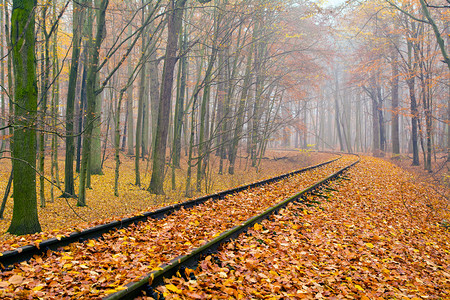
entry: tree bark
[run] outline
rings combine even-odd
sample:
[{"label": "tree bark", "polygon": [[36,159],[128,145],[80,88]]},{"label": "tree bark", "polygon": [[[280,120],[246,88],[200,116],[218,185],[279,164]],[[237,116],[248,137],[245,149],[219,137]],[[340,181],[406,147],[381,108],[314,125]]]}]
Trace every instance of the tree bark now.
[{"label": "tree bark", "polygon": [[155,140],[155,146],[153,150],[153,154],[152,175],[150,184],[147,190],[152,193],[157,194],[164,194],[164,189],[163,187],[165,175],[165,167],[166,149],[169,121],[169,116],[170,112],[174,70],[177,59],[176,55],[178,48],[178,36],[180,32],[183,10],[186,0],[171,0],[169,5],[168,26],[168,37],[162,79],[160,100],[158,114],[158,119]]},{"label": "tree bark", "polygon": [[392,59],[391,63],[392,69],[391,88],[392,110],[391,114],[392,118],[391,130],[392,140],[392,153],[393,157],[399,156],[400,152],[399,125],[399,80],[398,75],[399,77],[398,63],[397,58],[398,60],[398,53],[396,49],[392,49]]},{"label": "tree bark", "polygon": [[12,53],[15,88],[14,101],[15,123],[16,127],[14,131],[12,152],[13,164],[13,189],[14,203],[12,220],[8,232],[17,235],[29,234],[41,231],[37,211],[36,178],[36,123],[37,95],[35,45],[35,1],[20,1],[14,0],[11,19],[11,41],[13,46]]},{"label": "tree bark", "polygon": [[75,95],[80,54],[82,31],[84,20],[84,5],[87,0],[81,0],[78,2],[74,3],[73,16],[73,27],[72,50],[72,55],[68,86],[66,112],[66,138],[65,142],[66,146],[65,163],[65,177],[64,181],[65,185],[65,189],[62,197],[70,197],[74,198],[76,197],[74,185],[74,177],[73,166],[75,149],[74,138],[74,117]]},{"label": "tree bark", "polygon": [[105,21],[106,9],[109,3],[109,0],[102,0],[99,8],[97,23],[97,30],[95,40],[90,33],[90,62],[87,77],[87,116],[86,129],[83,138],[83,143],[81,167],[80,174],[79,193],[79,197],[77,202],[77,206],[86,206],[86,181],[89,165],[88,163],[90,158],[91,143],[94,120],[98,117],[96,114],[96,83],[98,68],[98,64],[101,44],[103,40],[103,34],[105,27]]}]

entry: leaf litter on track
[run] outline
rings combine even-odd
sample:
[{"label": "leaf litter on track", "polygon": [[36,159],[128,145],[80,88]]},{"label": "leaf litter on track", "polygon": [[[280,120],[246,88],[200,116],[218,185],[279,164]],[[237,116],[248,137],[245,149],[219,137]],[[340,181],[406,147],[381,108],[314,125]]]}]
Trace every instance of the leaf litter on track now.
[{"label": "leaf litter on track", "polygon": [[[352,156],[344,156],[341,160],[325,166],[296,175],[273,184],[241,192],[217,201],[210,201],[187,210],[181,210],[161,220],[152,220],[105,234],[102,239],[85,241],[85,243],[74,243],[64,248],[62,252],[48,252],[46,257],[36,257],[28,262],[19,263],[13,270],[4,272],[0,276],[0,297],[30,299],[37,297],[55,297],[59,299],[98,298],[122,289],[124,285],[148,273],[173,258],[187,253],[194,248],[202,245],[216,236],[280,201],[347,165],[356,158]],[[8,281],[14,276],[20,276],[25,279],[19,283]]]},{"label": "leaf litter on track", "polygon": [[448,200],[429,186],[412,182],[409,174],[388,162],[374,158],[364,157],[360,163],[346,173],[348,180],[332,183],[328,199],[311,196],[307,199],[322,202],[317,206],[308,206],[303,203],[290,204],[278,214],[254,226],[248,233],[225,245],[216,255],[208,256],[199,263],[199,267],[195,272],[196,280],[186,281],[178,276],[166,281],[166,285],[158,288],[165,295],[165,299],[378,299],[450,299],[450,231],[440,223],[443,218],[449,219]]}]

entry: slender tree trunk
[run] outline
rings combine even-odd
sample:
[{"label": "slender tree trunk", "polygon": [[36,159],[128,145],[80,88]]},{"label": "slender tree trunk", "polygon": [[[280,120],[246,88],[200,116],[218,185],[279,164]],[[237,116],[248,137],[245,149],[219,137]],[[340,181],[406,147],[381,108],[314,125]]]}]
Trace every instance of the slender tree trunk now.
[{"label": "slender tree trunk", "polygon": [[[126,89],[120,91],[115,118],[115,133],[114,137],[115,157],[115,171],[114,190],[114,194],[117,198],[119,195],[119,178],[120,172],[119,174],[120,168],[119,170],[120,164],[120,146],[119,148],[120,142],[120,119],[121,107],[124,93]],[[129,72],[129,76],[131,75]]]},{"label": "slender tree trunk", "polygon": [[[60,86],[58,73],[59,71],[59,61],[57,51],[57,29],[53,34],[53,43],[52,47],[53,63],[53,76],[56,77],[53,85],[52,92],[52,102],[51,106],[52,110],[52,127],[57,129],[57,121],[59,118],[58,112],[59,100]],[[59,175],[58,152],[58,136],[53,133],[52,137],[51,172],[52,178],[52,182],[56,182],[56,185],[59,189],[61,185]],[[56,0],[53,3],[54,24],[57,20],[56,7]],[[54,187],[52,183],[51,188],[51,202],[54,202]]]},{"label": "slender tree trunk", "polygon": [[[101,136],[102,112],[103,97],[102,92],[95,92],[95,112],[94,110],[95,118],[93,121],[92,128],[91,147],[90,151],[89,176],[88,180],[90,183],[90,175],[103,175],[102,166]],[[99,71],[95,71],[95,82],[94,89],[96,89],[99,85],[100,80],[99,75]],[[94,10],[96,21],[100,20],[100,15],[102,11],[98,9]],[[98,8],[101,6],[101,0],[94,0],[95,7]],[[103,33],[99,38],[104,39]],[[107,139],[107,136],[104,137]]]},{"label": "slender tree trunk", "polygon": [[[149,69],[150,83],[150,99],[151,121],[151,150],[152,152],[155,146],[155,141],[157,124],[159,107],[160,92],[160,88],[158,72],[159,72],[158,67],[158,62],[156,56],[156,51],[152,51],[150,55]],[[153,153],[152,156],[153,158]]]},{"label": "slender tree trunk", "polygon": [[186,0],[170,0],[168,16],[168,36],[165,57],[158,115],[158,119],[155,140],[155,146],[153,150],[153,156],[152,175],[150,184],[147,190],[155,194],[164,194],[164,188],[163,188],[165,173],[165,166],[166,148],[168,131],[171,102],[174,70],[177,59],[176,55],[178,48],[178,36],[180,32],[183,10]]},{"label": "slender tree trunk", "polygon": [[[127,140],[127,154],[131,156],[135,153],[133,148],[134,144],[134,129],[133,106],[133,84],[130,84],[127,91],[127,101],[126,105],[127,117],[127,127],[126,125],[127,133],[126,132]],[[133,71],[132,63],[131,58],[128,63],[128,76],[130,77]],[[132,33],[132,26],[129,26],[129,30],[128,34],[131,35]]]},{"label": "slender tree trunk", "polygon": [[[4,43],[5,29],[3,9],[4,5],[4,0],[1,0],[0,3],[0,57],[4,58]],[[1,100],[0,105],[1,103],[1,108],[0,125],[1,127],[5,126],[6,113],[5,104],[5,94],[2,90],[0,93]],[[0,65],[0,84],[3,88],[5,85],[5,65],[4,67],[5,60],[1,58]],[[6,140],[2,140],[0,148],[0,159],[3,155],[3,151],[6,146]]]},{"label": "slender tree trunk", "polygon": [[213,43],[212,50],[209,61],[204,80],[203,81],[204,85],[202,101],[200,109],[200,121],[199,144],[199,148],[197,167],[197,184],[196,188],[199,193],[201,190],[201,182],[204,174],[203,171],[203,163],[207,163],[205,161],[207,153],[207,143],[206,138],[208,137],[209,125],[209,117],[207,113],[208,110],[210,94],[212,73],[215,62],[217,55],[217,50],[216,43],[218,38],[217,36],[217,32],[216,30],[215,38]]},{"label": "slender tree trunk", "polygon": [[392,116],[391,134],[392,136],[392,156],[397,157],[400,153],[399,127],[399,79],[398,60],[397,62],[398,57],[398,53],[396,49],[392,49],[392,63],[391,61],[392,69],[391,88],[392,110],[391,116]]},{"label": "slender tree trunk", "polygon": [[81,164],[81,160],[82,138],[82,133],[84,129],[85,125],[85,109],[87,101],[86,89],[87,67],[87,50],[84,50],[83,69],[81,76],[81,86],[79,106],[78,115],[78,123],[77,127],[78,131],[77,142],[76,165],[76,172],[80,174]]},{"label": "slender tree trunk", "polygon": [[[141,185],[140,172],[140,165],[139,165],[141,153],[142,133],[142,128],[144,108],[144,100],[146,76],[146,64],[145,61],[140,73],[139,99],[138,102],[138,111],[136,128],[136,132],[135,163],[135,185],[139,186]],[[145,38],[143,38],[143,45],[145,42]]]},{"label": "slender tree trunk", "polygon": [[0,220],[3,220],[4,218],[4,211],[6,207],[6,203],[9,196],[12,184],[13,178],[13,170],[11,170],[11,171],[5,191],[2,201],[0,209]]},{"label": "slender tree trunk", "polygon": [[90,32],[90,60],[89,58],[90,63],[87,76],[87,116],[86,129],[83,138],[82,160],[80,173],[79,196],[77,206],[86,206],[86,179],[89,166],[88,161],[89,163],[90,154],[92,133],[94,120],[98,117],[96,114],[96,85],[97,71],[101,44],[103,40],[103,34],[105,27],[105,17],[106,11],[109,1],[107,0],[102,0],[99,8],[97,23],[97,30],[95,40]]},{"label": "slender tree trunk", "polygon": [[413,154],[413,160],[412,165],[416,165],[415,166],[419,165],[419,161],[418,140],[418,132],[417,128],[418,124],[418,115],[417,104],[415,94],[415,77],[411,77],[407,79],[407,84],[409,89],[410,99],[411,119],[411,123],[412,127],[411,134]]},{"label": "slender tree trunk", "polygon": [[384,119],[382,101],[383,103],[383,98],[381,92],[381,87],[378,83],[377,88],[377,95],[376,93],[377,99],[377,114],[379,126],[379,130],[380,136],[379,138],[380,142],[379,146],[380,150],[380,156],[384,156],[385,147],[386,141],[386,137]]},{"label": "slender tree trunk", "polygon": [[252,59],[254,43],[252,43],[250,49],[248,53],[247,62],[244,78],[243,86],[240,98],[238,109],[236,116],[236,124],[233,137],[229,155],[229,162],[228,174],[234,174],[235,165],[237,154],[238,147],[241,137],[243,129],[244,115],[244,111],[249,94],[250,84],[252,76],[251,74],[252,64],[253,64]]},{"label": "slender tree trunk", "polygon": [[340,117],[339,100],[339,82],[338,71],[336,68],[335,77],[335,92],[334,96],[335,108],[335,118],[336,126],[338,137],[340,147],[340,151],[344,151],[344,146],[341,131]]},{"label": "slender tree trunk", "polygon": [[[150,120],[149,115],[149,91],[148,87],[149,85],[149,80],[147,77],[146,80],[144,91],[143,107],[142,126],[142,130],[141,151],[141,157],[144,159],[145,156],[148,156],[149,152],[149,124]],[[146,62],[146,71],[148,68],[148,62]]]},{"label": "slender tree trunk", "polygon": [[73,167],[75,147],[74,146],[74,115],[75,93],[76,88],[80,53],[82,33],[85,11],[84,5],[86,4],[86,0],[81,0],[75,3],[74,2],[73,17],[73,27],[72,50],[72,56],[69,74],[69,78],[66,111],[66,139],[65,143],[66,148],[65,161],[65,189],[62,197],[76,197],[74,185],[74,176]]},{"label": "slender tree trunk", "polygon": [[45,207],[45,193],[44,186],[45,178],[44,180],[45,164],[45,136],[46,116],[47,108],[49,83],[50,69],[50,37],[47,32],[47,28],[45,19],[47,18],[48,5],[46,3],[42,9],[42,20],[44,20],[42,23],[42,35],[44,39],[44,48],[42,52],[41,58],[43,59],[42,64],[42,83],[41,87],[40,112],[41,115],[40,120],[41,122],[40,127],[41,131],[39,134],[39,168],[40,174],[39,178],[40,186],[40,203],[41,207]]},{"label": "slender tree trunk", "polygon": [[13,189],[14,203],[12,219],[8,232],[17,235],[29,234],[41,231],[37,211],[36,178],[36,129],[37,91],[35,60],[35,1],[22,1],[14,0],[11,21],[11,42],[13,46],[12,53],[14,71],[15,93],[14,98],[15,128],[12,142],[13,174],[14,182]]},{"label": "slender tree trunk", "polygon": [[[172,163],[174,168],[180,168],[181,146],[181,136],[183,123],[184,109],[184,101],[186,88],[187,66],[187,58],[185,54],[181,59],[180,65],[178,73],[177,95],[177,99],[175,107],[174,124],[173,145],[173,152]],[[187,47],[187,34],[185,31],[183,38],[180,38],[181,50],[182,54],[186,51]]]},{"label": "slender tree trunk", "polygon": [[195,110],[197,99],[197,93],[195,92],[193,97],[194,97],[192,106],[191,115],[191,126],[189,143],[188,162],[186,181],[185,197],[192,197],[191,179],[192,173],[192,162],[194,144],[194,140],[195,118]]}]

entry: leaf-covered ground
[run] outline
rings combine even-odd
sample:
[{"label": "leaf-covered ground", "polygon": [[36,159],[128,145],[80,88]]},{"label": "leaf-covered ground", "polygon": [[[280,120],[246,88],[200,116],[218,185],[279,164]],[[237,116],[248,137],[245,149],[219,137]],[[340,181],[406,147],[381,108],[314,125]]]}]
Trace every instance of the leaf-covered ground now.
[{"label": "leaf-covered ground", "polygon": [[27,262],[20,263],[13,270],[0,273],[0,297],[7,299],[11,298],[30,299],[34,297],[53,297],[58,299],[97,298],[121,289],[127,283],[155,269],[160,265],[201,245],[236,225],[341,168],[356,158],[348,156],[332,164],[291,177],[271,185],[253,189],[229,196],[222,200],[214,202],[210,201],[187,210],[181,210],[161,220],[151,220],[137,225],[104,235],[104,239],[96,241],[91,240],[83,243],[75,243],[65,248],[63,252],[48,252],[46,257],[37,257]]},{"label": "leaf-covered ground", "polygon": [[442,195],[442,190],[427,183],[417,183],[411,175],[390,163],[379,159],[364,157],[361,162],[346,174],[351,181],[343,180],[333,185],[335,189],[330,198],[311,198],[322,203],[313,207],[302,204],[291,204],[279,214],[254,226],[247,234],[228,244],[216,255],[206,257],[195,272],[196,280],[188,281],[175,277],[159,288],[165,294],[167,299],[382,299],[450,299],[450,232],[444,220],[450,220],[449,191]]},{"label": "leaf-covered ground", "polygon": [[[145,190],[149,183],[151,173],[145,170],[148,166],[146,161],[141,161],[141,174],[142,188],[135,186],[134,162],[131,158],[121,157],[119,197],[114,197],[114,161],[110,159],[105,161],[104,170],[104,175],[92,175],[92,189],[87,191],[87,207],[76,207],[76,199],[66,199],[56,198],[62,193],[55,189],[55,203],[47,203],[45,208],[38,207],[38,213],[43,232],[36,234],[19,237],[12,236],[6,232],[11,220],[13,199],[9,198],[6,206],[5,219],[0,220],[0,252],[13,249],[18,247],[53,237],[64,235],[99,224],[133,215],[173,203],[187,200],[184,196],[186,161],[182,161],[182,168],[177,171],[177,189],[172,192],[170,175],[166,176],[165,196],[155,196]],[[221,175],[217,174],[218,161],[212,156],[210,179],[208,177],[209,193],[215,192],[271,177],[331,159],[336,156],[330,154],[293,151],[269,151],[266,159],[262,160],[261,168],[257,172],[255,168],[250,167],[251,162],[241,158],[236,162],[236,173],[232,176],[227,174]],[[3,195],[10,171],[10,162],[6,159],[2,159],[0,166],[0,195]],[[50,200],[50,186],[47,181],[45,187],[47,201]],[[63,170],[64,157],[60,157],[60,169]],[[62,183],[64,174],[62,170],[60,175]],[[51,172],[47,169],[47,175]],[[75,180],[76,186],[79,180]]]}]

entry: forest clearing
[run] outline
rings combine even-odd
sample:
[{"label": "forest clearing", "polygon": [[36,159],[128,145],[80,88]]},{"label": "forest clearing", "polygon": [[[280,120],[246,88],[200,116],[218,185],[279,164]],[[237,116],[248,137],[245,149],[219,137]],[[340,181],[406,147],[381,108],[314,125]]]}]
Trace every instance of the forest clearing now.
[{"label": "forest clearing", "polygon": [[0,299],[444,299],[450,299],[450,0],[15,0],[0,0]]}]

